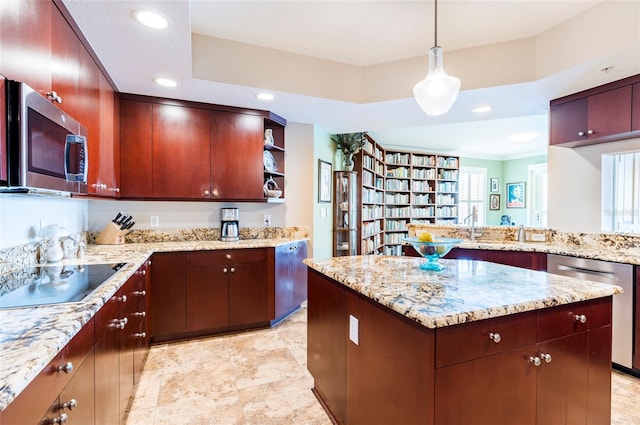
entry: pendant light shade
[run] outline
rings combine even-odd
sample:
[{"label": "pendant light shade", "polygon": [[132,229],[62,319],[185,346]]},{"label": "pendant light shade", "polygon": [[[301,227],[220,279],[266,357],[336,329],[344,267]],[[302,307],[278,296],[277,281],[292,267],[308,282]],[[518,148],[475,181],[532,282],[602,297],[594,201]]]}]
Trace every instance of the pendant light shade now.
[{"label": "pendant light shade", "polygon": [[432,116],[436,116],[444,114],[449,110],[455,101],[459,92],[461,81],[455,77],[449,76],[445,73],[443,65],[443,55],[442,48],[437,45],[437,0],[435,1],[435,46],[430,49],[429,54],[429,66],[428,73],[425,79],[416,84],[413,89],[414,96],[418,104],[427,115]]}]

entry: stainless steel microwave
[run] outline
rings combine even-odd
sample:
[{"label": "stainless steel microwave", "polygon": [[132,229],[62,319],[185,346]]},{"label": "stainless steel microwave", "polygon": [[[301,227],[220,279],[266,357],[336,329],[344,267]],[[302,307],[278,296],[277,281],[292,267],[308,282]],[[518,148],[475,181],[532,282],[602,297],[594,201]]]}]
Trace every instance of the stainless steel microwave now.
[{"label": "stainless steel microwave", "polygon": [[21,193],[81,194],[87,193],[88,154],[87,149],[87,130],[77,121],[27,85],[23,83],[7,80],[5,85],[6,109],[7,113],[6,144],[6,180],[0,181],[0,192]]}]

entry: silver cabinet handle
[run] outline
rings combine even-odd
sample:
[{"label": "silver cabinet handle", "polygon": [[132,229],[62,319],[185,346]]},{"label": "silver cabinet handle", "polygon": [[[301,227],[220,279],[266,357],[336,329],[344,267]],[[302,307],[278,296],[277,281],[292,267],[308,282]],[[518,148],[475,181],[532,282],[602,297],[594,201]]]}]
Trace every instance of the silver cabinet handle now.
[{"label": "silver cabinet handle", "polygon": [[132,314],[136,317],[146,317],[146,312],[144,311],[140,312],[136,312]]},{"label": "silver cabinet handle", "polygon": [[119,297],[115,297],[115,299],[116,301],[126,303],[127,301],[127,296],[125,295],[123,295]]},{"label": "silver cabinet handle", "polygon": [[209,190],[205,190],[204,192],[204,196],[209,197],[209,192],[210,194]]},{"label": "silver cabinet handle", "polygon": [[489,337],[493,342],[497,343],[501,342],[501,335],[498,333],[489,333]]},{"label": "silver cabinet handle", "polygon": [[140,332],[142,333],[137,333],[133,335],[134,337],[139,338],[146,338],[146,332]]},{"label": "silver cabinet handle", "polygon": [[72,399],[67,402],[63,403],[60,407],[62,409],[74,410],[77,406],[77,401],[76,399]]},{"label": "silver cabinet handle", "polygon": [[230,260],[232,258],[231,254],[226,254],[225,257],[226,259]]},{"label": "silver cabinet handle", "polygon": [[72,372],[74,367],[72,362],[68,362],[64,365],[58,366],[57,368],[57,372],[60,373],[64,372],[64,373],[68,374]]},{"label": "silver cabinet handle", "polygon": [[62,103],[62,100],[60,96],[58,95],[56,91],[48,91],[50,92],[46,92],[46,96],[53,102],[60,103]]},{"label": "silver cabinet handle", "polygon": [[223,273],[227,273],[228,271],[228,269],[227,268],[223,268]]},{"label": "silver cabinet handle", "polygon": [[594,134],[594,130],[589,129],[587,132],[588,135],[590,135]]},{"label": "silver cabinet handle", "polygon": [[230,273],[234,273],[235,272],[235,268],[231,267],[230,271],[232,272]]},{"label": "silver cabinet handle", "polygon": [[575,315],[575,320],[583,324],[587,322],[587,317],[584,315]]},{"label": "silver cabinet handle", "polygon": [[67,423],[68,419],[68,415],[66,413],[62,413],[59,417],[53,418],[51,421],[52,424],[62,424]]},{"label": "silver cabinet handle", "polygon": [[135,291],[134,290],[133,295],[140,296],[144,296],[146,295],[146,291],[144,290],[140,291]]},{"label": "silver cabinet handle", "polygon": [[544,360],[546,363],[550,363],[552,360],[552,356],[549,354],[541,353],[540,356],[540,358]]},{"label": "silver cabinet handle", "polygon": [[529,358],[529,362],[533,364],[537,367],[540,366],[541,362],[540,358],[538,357],[530,356]]},{"label": "silver cabinet handle", "polygon": [[580,131],[576,134],[579,134],[577,135],[581,137],[585,136],[585,132],[581,131]]}]

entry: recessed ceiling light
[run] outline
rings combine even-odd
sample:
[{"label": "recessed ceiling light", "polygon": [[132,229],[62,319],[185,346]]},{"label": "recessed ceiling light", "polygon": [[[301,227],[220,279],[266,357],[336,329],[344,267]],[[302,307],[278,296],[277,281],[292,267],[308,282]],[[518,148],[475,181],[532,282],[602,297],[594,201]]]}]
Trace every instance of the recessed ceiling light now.
[{"label": "recessed ceiling light", "polygon": [[165,87],[175,87],[177,86],[177,82],[173,80],[165,78],[156,78],[154,81],[158,84]]},{"label": "recessed ceiling light", "polygon": [[490,111],[492,109],[491,106],[487,105],[481,105],[483,106],[479,106],[473,109],[472,108],[472,112],[477,113],[482,113]]},{"label": "recessed ceiling light", "polygon": [[515,142],[527,142],[533,140],[537,135],[537,133],[533,132],[525,132],[521,133],[517,133],[509,135],[509,139]]},{"label": "recessed ceiling light", "polygon": [[275,97],[273,94],[269,93],[260,93],[256,94],[256,96],[258,99],[266,101],[270,101],[275,99]]},{"label": "recessed ceiling light", "polygon": [[150,28],[157,29],[166,29],[169,25],[169,20],[154,12],[146,10],[135,10],[132,14],[133,18],[140,23]]}]

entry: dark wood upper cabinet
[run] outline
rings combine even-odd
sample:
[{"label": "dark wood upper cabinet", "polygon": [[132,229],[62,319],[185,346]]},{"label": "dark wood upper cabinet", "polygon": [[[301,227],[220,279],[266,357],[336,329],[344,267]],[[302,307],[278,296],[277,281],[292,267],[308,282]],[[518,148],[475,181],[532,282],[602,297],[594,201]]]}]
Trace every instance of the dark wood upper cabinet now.
[{"label": "dark wood upper cabinet", "polygon": [[[156,199],[248,201],[265,201],[263,190],[265,174],[263,163],[263,145],[264,129],[266,125],[282,126],[278,135],[278,150],[284,163],[284,120],[262,111],[248,110],[217,105],[125,94],[120,94],[120,186],[121,198]],[[281,180],[284,187],[284,172]]]},{"label": "dark wood upper cabinet", "polygon": [[263,196],[263,120],[261,116],[217,111],[213,111],[211,123],[211,199],[222,199],[261,200]]},{"label": "dark wood upper cabinet", "polygon": [[24,82],[43,95],[51,89],[52,27],[52,14],[57,11],[53,3],[49,1],[12,1],[3,3],[0,12],[0,61],[0,71],[6,78]]},{"label": "dark wood upper cabinet", "polygon": [[124,100],[119,100],[119,112],[120,161],[120,180],[121,184],[120,195],[124,198],[142,198],[152,196],[152,167],[152,140],[151,136],[152,126],[152,103]]},{"label": "dark wood upper cabinet", "polygon": [[552,100],[550,104],[550,145],[566,147],[575,147],[621,140],[640,136],[640,100],[635,99],[640,96],[634,92],[632,87],[639,84],[640,75],[638,75],[558,99]]},{"label": "dark wood upper cabinet", "polygon": [[210,193],[210,111],[205,109],[189,108],[181,106],[154,104],[152,115],[152,194],[154,198],[176,198],[199,199],[208,198]]},{"label": "dark wood upper cabinet", "polygon": [[5,77],[0,74],[0,181],[6,181],[7,179],[6,158],[7,160],[6,141],[6,105],[4,101],[1,101],[1,99],[5,99]]},{"label": "dark wood upper cabinet", "polygon": [[640,131],[640,83],[633,84],[632,93],[632,131]]}]

